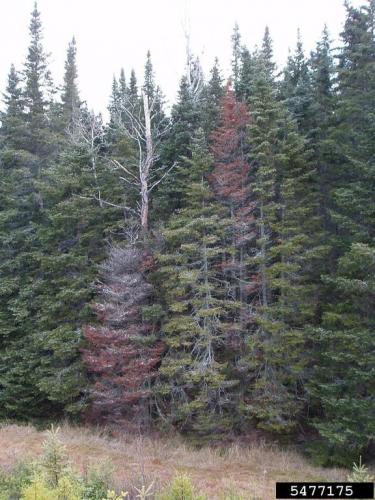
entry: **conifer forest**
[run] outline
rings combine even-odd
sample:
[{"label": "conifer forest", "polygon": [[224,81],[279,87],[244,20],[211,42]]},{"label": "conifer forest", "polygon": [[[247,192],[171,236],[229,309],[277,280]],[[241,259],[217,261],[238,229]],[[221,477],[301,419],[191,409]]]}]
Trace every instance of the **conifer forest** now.
[{"label": "conifer forest", "polygon": [[326,27],[312,52],[307,55],[300,35],[283,68],[275,67],[272,36],[267,27],[256,48],[245,46],[237,24],[232,35],[231,75],[223,73],[220,58],[204,76],[199,59],[188,49],[176,101],[167,110],[149,50],[145,58],[144,73],[139,75],[130,68],[120,69],[113,80],[107,122],[81,99],[74,37],[67,48],[63,83],[53,84],[44,45],[42,18],[36,4],[31,15],[27,56],[22,68],[10,67],[0,120],[0,421],[42,422],[66,420],[144,433],[157,431],[179,433],[194,444],[223,443],[255,436],[296,447],[323,465],[349,465],[360,456],[371,462],[375,452],[375,0],[364,0],[361,8],[345,3],[346,17],[339,40],[334,44]]}]

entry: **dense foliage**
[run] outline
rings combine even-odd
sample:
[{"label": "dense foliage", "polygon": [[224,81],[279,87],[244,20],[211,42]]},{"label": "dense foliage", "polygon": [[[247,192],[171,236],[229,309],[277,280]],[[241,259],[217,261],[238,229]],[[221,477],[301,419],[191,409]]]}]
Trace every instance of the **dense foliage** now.
[{"label": "dense foliage", "polygon": [[[347,6],[340,46],[334,53],[326,27],[310,58],[305,55],[300,35],[282,74],[276,72],[269,29],[254,52],[242,44],[238,25],[233,32],[232,74],[225,86],[217,59],[206,82],[199,61],[187,47],[186,70],[169,117],[163,110],[164,97],[155,79],[151,56],[148,52],[142,85],[132,70],[128,81],[124,70],[113,80],[107,125],[79,97],[75,39],[68,46],[63,87],[53,85],[43,44],[40,14],[35,5],[30,22],[30,45],[22,72],[11,66],[3,100],[0,134],[0,418],[51,419],[67,416],[123,426],[175,428],[198,442],[226,439],[255,432],[302,444],[323,464],[344,463],[375,453],[375,415],[375,287],[375,149],[375,0],[367,0],[363,7]],[[42,483],[34,483],[34,487],[59,487]]]}]

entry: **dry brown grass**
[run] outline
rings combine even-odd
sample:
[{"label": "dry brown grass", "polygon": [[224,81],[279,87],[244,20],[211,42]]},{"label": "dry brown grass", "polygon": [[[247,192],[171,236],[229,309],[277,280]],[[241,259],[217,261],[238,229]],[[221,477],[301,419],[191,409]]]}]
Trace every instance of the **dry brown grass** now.
[{"label": "dry brown grass", "polygon": [[[275,481],[343,481],[346,477],[348,471],[341,469],[324,469],[313,466],[297,453],[283,451],[277,448],[258,443],[251,446],[230,445],[224,452],[207,446],[199,450],[192,449],[175,436],[170,439],[153,438],[127,435],[122,435],[117,438],[109,437],[102,431],[83,427],[73,427],[63,423],[60,429],[60,438],[65,445],[72,461],[82,472],[91,464],[101,464],[109,460],[113,464],[116,483],[120,485],[136,481],[142,476],[148,481],[156,480],[161,485],[168,481],[176,471],[185,472],[191,477],[198,490],[207,494],[208,498],[214,500],[223,498],[223,492],[235,492],[243,495],[247,499],[258,499],[263,500],[274,499]],[[5,425],[0,427],[0,466],[10,469],[17,462],[26,458],[34,458],[41,454],[45,434],[31,426]]]}]

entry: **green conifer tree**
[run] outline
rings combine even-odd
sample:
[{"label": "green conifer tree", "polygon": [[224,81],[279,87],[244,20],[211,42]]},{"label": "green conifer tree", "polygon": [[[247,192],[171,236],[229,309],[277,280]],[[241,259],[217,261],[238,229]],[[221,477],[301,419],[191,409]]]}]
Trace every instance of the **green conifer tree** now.
[{"label": "green conifer tree", "polygon": [[252,112],[252,119],[249,126],[249,140],[251,148],[251,155],[257,166],[253,187],[257,201],[259,294],[260,307],[257,314],[258,330],[249,338],[249,353],[247,358],[249,373],[249,392],[244,401],[244,414],[255,419],[259,427],[269,431],[284,434],[294,429],[302,412],[304,393],[302,384],[306,362],[304,326],[314,318],[316,289],[309,273],[314,257],[314,239],[320,228],[317,206],[314,172],[307,159],[304,141],[299,135],[295,125],[282,103],[278,102],[275,83],[272,73],[272,64],[260,54],[253,90],[249,105]]},{"label": "green conifer tree", "polygon": [[211,76],[203,91],[202,106],[202,117],[201,119],[202,127],[205,133],[206,141],[209,142],[212,131],[218,126],[220,110],[220,103],[224,94],[223,79],[222,79],[218,60],[216,57],[214,65],[211,70]]},{"label": "green conifer tree", "polygon": [[68,45],[67,54],[65,65],[64,81],[62,93],[63,115],[66,126],[70,125],[74,116],[78,111],[81,104],[79,96],[79,92],[77,82],[78,74],[76,60],[76,51],[77,53],[75,37]]},{"label": "green conifer tree", "polygon": [[305,135],[311,129],[312,109],[311,75],[307,60],[305,57],[300,33],[298,30],[297,42],[295,50],[293,54],[289,55],[286,67],[284,70],[284,78],[281,84],[281,96],[284,100],[288,109],[297,122],[300,132]]},{"label": "green conifer tree", "polygon": [[227,346],[230,327],[226,322],[226,316],[233,306],[226,296],[219,264],[224,257],[225,249],[221,244],[227,223],[224,209],[215,203],[207,178],[212,162],[205,149],[202,129],[192,145],[192,157],[189,163],[189,181],[186,185],[186,206],[173,215],[163,233],[166,247],[158,257],[160,268],[158,274],[167,308],[167,317],[163,326],[164,340],[168,348],[159,371],[160,376],[156,391],[160,406],[172,424],[185,432],[193,433],[196,438],[228,431],[233,425],[233,409],[235,405],[231,389],[238,382],[231,379],[228,371]]}]

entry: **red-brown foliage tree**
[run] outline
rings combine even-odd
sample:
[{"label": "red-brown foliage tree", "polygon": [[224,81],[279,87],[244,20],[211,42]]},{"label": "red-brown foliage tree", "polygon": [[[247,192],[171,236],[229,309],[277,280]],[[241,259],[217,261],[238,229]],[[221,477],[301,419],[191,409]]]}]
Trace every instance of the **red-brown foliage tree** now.
[{"label": "red-brown foliage tree", "polygon": [[258,254],[256,243],[257,228],[255,215],[256,207],[256,197],[250,186],[252,175],[252,165],[249,163],[246,138],[246,129],[250,119],[246,104],[237,101],[229,82],[221,103],[220,125],[212,134],[211,152],[214,160],[214,167],[210,177],[210,182],[219,202],[227,206],[230,216],[226,245],[227,257],[221,264],[223,280],[228,297],[235,303],[234,314],[228,320],[229,327],[226,345],[232,352],[233,378],[240,381],[238,388],[239,401],[243,400],[253,375],[248,360],[248,342],[257,327],[256,316],[259,303],[259,295]]},{"label": "red-brown foliage tree", "polygon": [[[214,160],[214,168],[210,178],[211,183],[218,200],[229,207],[231,220],[229,240],[229,258],[222,264],[224,272],[231,277],[231,285],[229,289],[234,299],[248,305],[250,296],[257,297],[258,277],[251,274],[251,256],[255,251],[256,223],[254,215],[256,203],[250,189],[251,166],[247,159],[246,130],[250,117],[246,105],[242,102],[237,101],[230,83],[228,83],[221,104],[220,125],[211,135],[212,142],[211,149]],[[248,316],[247,321],[251,319],[251,308],[246,307],[241,310],[241,323],[246,319],[243,315]]]},{"label": "red-brown foliage tree", "polygon": [[147,275],[154,266],[154,260],[148,252],[132,247],[125,248],[112,248],[108,258],[102,266],[103,282],[97,285],[99,300],[93,307],[97,315],[100,326],[86,326],[83,332],[89,346],[82,351],[84,362],[93,381],[89,394],[90,403],[86,414],[89,421],[114,424],[130,427],[144,427],[148,425],[151,411],[150,398],[150,386],[165,347],[157,338],[157,307],[151,305],[153,294],[153,286],[147,282]]}]

